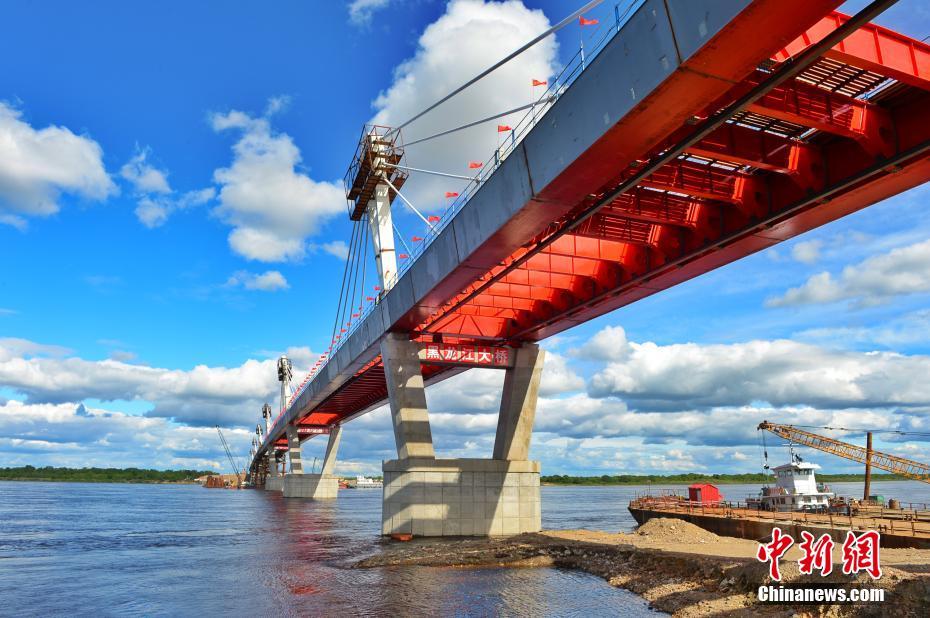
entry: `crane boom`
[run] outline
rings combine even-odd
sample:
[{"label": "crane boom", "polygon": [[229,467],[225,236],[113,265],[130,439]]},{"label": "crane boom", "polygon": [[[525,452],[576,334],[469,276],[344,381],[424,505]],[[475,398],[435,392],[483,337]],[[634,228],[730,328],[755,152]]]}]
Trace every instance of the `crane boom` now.
[{"label": "crane boom", "polygon": [[239,467],[236,462],[234,458],[227,442],[218,424],[215,426],[226,454],[232,468],[236,475],[237,479],[240,479],[240,472]]},{"label": "crane boom", "polygon": [[787,440],[847,459],[872,466],[914,480],[930,483],[930,465],[851,444],[809,432],[790,425],[781,425],[764,421],[758,425],[758,430],[766,430]]}]

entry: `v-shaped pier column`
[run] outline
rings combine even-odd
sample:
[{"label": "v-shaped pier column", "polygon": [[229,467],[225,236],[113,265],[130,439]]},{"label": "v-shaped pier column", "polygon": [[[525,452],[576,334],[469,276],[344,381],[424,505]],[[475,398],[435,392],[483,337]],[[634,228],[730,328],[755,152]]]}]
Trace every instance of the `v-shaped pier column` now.
[{"label": "v-shaped pier column", "polygon": [[[341,426],[337,425],[331,429],[322,468],[320,473],[303,473],[302,465],[299,472],[293,467],[294,459],[292,459],[292,472],[285,477],[283,486],[284,496],[290,498],[335,499],[338,493],[339,479],[334,474],[334,468],[341,435]],[[287,431],[290,452],[295,448],[292,444],[297,443],[297,461],[300,462],[300,444],[298,427],[288,426]]]},{"label": "v-shaped pier column", "polygon": [[382,341],[381,348],[399,459],[383,462],[384,494],[382,517],[382,535],[411,533],[415,536],[483,536],[515,534],[540,531],[541,523],[538,462],[527,460],[545,352],[532,343],[519,348],[498,348],[508,357],[493,459],[444,459],[435,457],[420,363],[431,361],[420,345],[402,334],[390,334]]}]

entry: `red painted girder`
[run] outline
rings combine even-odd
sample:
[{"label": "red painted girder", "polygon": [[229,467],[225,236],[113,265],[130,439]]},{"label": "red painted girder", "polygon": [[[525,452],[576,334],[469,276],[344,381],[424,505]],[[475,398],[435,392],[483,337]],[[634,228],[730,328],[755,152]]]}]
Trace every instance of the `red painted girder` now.
[{"label": "red painted girder", "polygon": [[666,224],[688,227],[696,226],[696,212],[701,206],[701,202],[696,200],[664,192],[637,187],[633,190],[620,196],[602,209],[602,213],[615,215],[642,222]]},{"label": "red painted girder", "polygon": [[[829,51],[824,57],[874,72],[924,90],[930,90],[930,45],[874,24],[867,24],[856,31]],[[784,61],[797,55],[835,30],[850,18],[846,15],[835,11],[830,15],[826,16],[797,39],[775,54],[774,59]]]},{"label": "red painted girder", "polygon": [[750,210],[755,206],[760,192],[757,186],[760,181],[757,177],[717,166],[684,159],[680,159],[662,167],[642,182],[640,186],[679,193],[698,198],[729,202]]},{"label": "red painted girder", "polygon": [[433,308],[448,306],[462,296],[462,291],[474,289],[479,273],[495,272],[504,261],[517,254],[524,245],[563,217],[589,196],[607,186],[632,162],[646,155],[695,116],[705,113],[709,103],[750,74],[762,59],[769,58],[840,4],[840,0],[798,0],[790,2],[790,10],[786,10],[786,0],[754,0],[696,52],[671,72],[659,86],[641,100],[547,185],[533,187],[535,194],[495,233],[469,255],[424,297],[418,305],[391,325],[393,329],[419,331],[441,313]]},{"label": "red painted girder", "polygon": [[[930,157],[924,153],[897,167],[885,169],[878,175],[843,189],[821,202],[809,204],[799,210],[788,212],[763,226],[758,219],[744,221],[739,229],[729,229],[711,241],[724,243],[718,246],[706,245],[695,249],[678,263],[649,268],[639,277],[592,298],[586,305],[583,300],[576,309],[568,310],[514,336],[518,338],[541,339],[662,290],[841,217],[912,187],[930,181]],[[902,151],[919,146],[930,140],[930,123],[926,122],[926,112],[930,107],[930,93],[916,97],[914,92],[902,94],[903,104],[890,104],[889,110],[899,135],[899,146]],[[826,143],[822,150],[829,186],[839,185],[875,164],[875,159],[842,139]],[[782,175],[775,175],[770,185],[771,213],[776,215],[804,198],[790,180]]]},{"label": "red painted girder", "polygon": [[703,157],[785,174],[795,174],[802,173],[805,163],[819,157],[816,147],[795,139],[790,139],[764,131],[756,130],[733,123],[728,123],[714,131],[710,136],[688,148],[687,152]]},{"label": "red painted girder", "polygon": [[[795,79],[773,89],[756,102],[745,108],[751,112],[855,140],[862,146],[875,154],[890,155],[893,148],[893,132],[888,112],[876,105],[826,90]],[[735,91],[748,90],[767,77],[765,73],[757,72]]]}]

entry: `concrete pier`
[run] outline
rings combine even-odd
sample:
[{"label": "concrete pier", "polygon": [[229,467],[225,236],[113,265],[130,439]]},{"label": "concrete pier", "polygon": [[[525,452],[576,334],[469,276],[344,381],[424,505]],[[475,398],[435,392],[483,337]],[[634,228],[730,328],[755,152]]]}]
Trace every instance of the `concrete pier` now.
[{"label": "concrete pier", "polygon": [[416,536],[484,536],[516,534],[541,531],[540,484],[540,463],[528,461],[502,461],[490,459],[408,459],[384,461],[384,497],[382,517],[382,534],[411,533]]},{"label": "concrete pier", "polygon": [[312,474],[287,474],[283,479],[283,495],[287,498],[332,499],[337,498],[339,481],[338,477],[332,475]]},{"label": "concrete pier", "polygon": [[540,463],[527,460],[545,353],[532,343],[514,351],[514,364],[506,369],[498,426],[492,459],[437,459],[434,451],[417,344],[402,334],[388,334],[381,344],[398,458],[383,462],[384,484],[382,535],[409,533],[418,536],[479,536],[508,535],[541,531]]},{"label": "concrete pier", "polygon": [[[292,471],[284,477],[283,488],[284,498],[335,499],[338,494],[339,478],[333,475],[341,434],[341,426],[335,426],[330,432],[321,472],[317,474],[310,474],[302,473],[302,465],[298,465],[299,472],[295,471],[294,464],[295,459],[292,459]],[[299,441],[296,427],[293,431],[294,440],[297,444],[296,461],[300,461]],[[289,453],[294,450],[294,446],[289,446]],[[288,435],[290,445],[291,431]]]}]

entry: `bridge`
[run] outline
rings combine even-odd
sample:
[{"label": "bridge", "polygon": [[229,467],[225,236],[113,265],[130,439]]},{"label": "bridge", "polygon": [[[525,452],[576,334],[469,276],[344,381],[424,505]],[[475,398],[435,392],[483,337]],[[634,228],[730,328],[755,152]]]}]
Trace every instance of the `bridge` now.
[{"label": "bridge", "polygon": [[[379,277],[375,292],[347,284],[330,350],[291,396],[291,368],[286,358],[279,362],[282,408],[276,419],[267,405],[254,444],[248,475],[255,485],[296,497],[334,498],[338,489],[332,472],[343,424],[388,402],[393,422],[398,459],[384,462],[383,534],[448,535],[509,534],[540,530],[539,463],[527,459],[544,355],[538,341],[919,185],[930,178],[930,46],[871,23],[894,0],[877,0],[853,17],[836,12],[838,0],[643,0],[605,25],[602,38],[570,62],[520,124],[510,130],[508,142],[483,164],[442,217],[423,217],[430,230],[408,254],[396,254],[391,207],[398,198],[413,209],[401,191],[408,175],[400,127],[366,127],[345,180],[349,217],[356,222],[356,245],[371,243]],[[495,445],[489,459],[441,459],[434,452],[424,387],[474,367],[493,367],[505,372]],[[305,475],[300,460],[301,442],[317,434],[330,436],[322,473]]]}]

